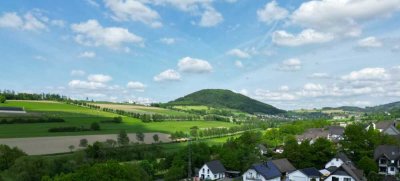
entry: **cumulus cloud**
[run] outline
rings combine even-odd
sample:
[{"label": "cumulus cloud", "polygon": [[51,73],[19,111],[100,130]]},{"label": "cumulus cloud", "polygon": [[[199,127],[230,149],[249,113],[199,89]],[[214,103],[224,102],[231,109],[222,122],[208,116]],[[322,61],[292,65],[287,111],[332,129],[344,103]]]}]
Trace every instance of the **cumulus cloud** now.
[{"label": "cumulus cloud", "polygon": [[267,90],[259,89],[258,88],[255,92],[255,97],[256,97],[262,100],[271,101],[289,101],[297,99],[296,95],[290,93],[284,92],[275,92]]},{"label": "cumulus cloud", "polygon": [[74,80],[70,81],[68,85],[69,85],[69,87],[76,89],[93,89],[106,88],[106,85],[101,82],[81,81],[83,80]]},{"label": "cumulus cloud", "polygon": [[287,10],[278,6],[277,2],[275,0],[268,3],[261,9],[257,10],[258,20],[262,22],[270,23],[274,21],[279,20],[285,19],[288,15],[289,14]]},{"label": "cumulus cloud", "polygon": [[210,7],[208,8],[206,8],[206,9],[201,16],[200,22],[198,24],[203,27],[212,27],[217,25],[223,21],[223,16],[217,11],[214,8]]},{"label": "cumulus cloud", "polygon": [[128,82],[126,86],[127,86],[127,88],[135,90],[141,92],[143,92],[146,87],[146,85],[140,82],[136,81],[132,81]]},{"label": "cumulus cloud", "polygon": [[180,71],[188,73],[206,73],[211,72],[213,68],[209,62],[205,60],[188,57],[184,57],[178,62],[178,66],[179,70]]},{"label": "cumulus cloud", "polygon": [[385,80],[389,78],[390,76],[387,71],[383,68],[365,68],[360,70],[351,72],[350,74],[342,76],[342,79],[345,80],[350,81],[369,80]]},{"label": "cumulus cloud", "polygon": [[154,76],[153,80],[159,82],[168,81],[180,81],[181,79],[181,75],[176,71],[172,69],[168,69],[155,76]]},{"label": "cumulus cloud", "polygon": [[298,46],[310,44],[323,43],[328,42],[334,39],[333,35],[328,33],[324,33],[318,32],[312,29],[306,29],[299,33],[299,34],[295,35],[282,30],[278,31],[275,31],[272,36],[272,41],[277,44],[279,45],[288,46]]},{"label": "cumulus cloud", "polygon": [[302,65],[301,61],[299,59],[295,58],[293,58],[283,61],[279,67],[279,70],[286,71],[296,71],[301,69]]},{"label": "cumulus cloud", "polygon": [[344,0],[339,1],[335,0],[310,0],[302,3],[299,8],[294,11],[291,16],[291,21],[295,24],[301,25],[301,26],[318,30],[336,33],[339,35],[343,34],[349,36],[359,36],[362,31],[360,24],[361,22],[380,17],[389,15],[394,12],[399,10],[400,4],[398,0],[387,0],[383,1],[373,0],[360,0],[356,1]]},{"label": "cumulus cloud", "polygon": [[33,13],[29,12],[27,13],[21,17],[15,12],[7,12],[0,16],[0,28],[12,28],[21,30],[34,31],[47,30],[47,27],[44,21],[40,20],[41,19],[36,16],[40,16],[41,15],[37,15],[35,16]]},{"label": "cumulus cloud", "polygon": [[105,0],[105,6],[110,9],[113,13],[113,14],[112,18],[119,21],[129,21],[127,20],[137,21],[141,22],[150,26],[156,28],[162,27],[162,23],[159,21],[160,17],[158,13],[154,10],[144,4],[140,1],[134,0]]},{"label": "cumulus cloud", "polygon": [[367,37],[362,39],[358,41],[358,47],[361,48],[378,48],[383,46],[381,45],[383,45],[381,41],[375,37],[371,36],[369,37]]},{"label": "cumulus cloud", "polygon": [[330,75],[327,73],[314,73],[310,75],[309,78],[323,79],[330,78]]},{"label": "cumulus cloud", "polygon": [[88,78],[89,81],[94,82],[104,83],[108,82],[112,80],[112,77],[108,75],[100,74],[91,74],[93,75],[89,75]]},{"label": "cumulus cloud", "polygon": [[243,58],[249,58],[251,57],[250,54],[242,50],[238,49],[231,49],[233,50],[229,50],[226,54],[232,56],[239,58],[245,59]]},{"label": "cumulus cloud", "polygon": [[104,27],[99,24],[97,20],[92,19],[78,24],[71,24],[71,28],[76,34],[75,39],[78,43],[89,46],[104,46],[112,48],[119,48],[122,44],[127,43],[142,43],[144,39],[128,31],[128,29],[116,27]]},{"label": "cumulus cloud", "polygon": [[83,76],[87,73],[85,71],[81,70],[72,70],[70,74],[73,76]]},{"label": "cumulus cloud", "polygon": [[161,42],[167,45],[170,45],[175,43],[176,41],[176,39],[172,38],[161,38],[160,41]]},{"label": "cumulus cloud", "polygon": [[96,57],[96,53],[91,51],[86,51],[81,53],[77,56],[80,58],[95,58]]}]

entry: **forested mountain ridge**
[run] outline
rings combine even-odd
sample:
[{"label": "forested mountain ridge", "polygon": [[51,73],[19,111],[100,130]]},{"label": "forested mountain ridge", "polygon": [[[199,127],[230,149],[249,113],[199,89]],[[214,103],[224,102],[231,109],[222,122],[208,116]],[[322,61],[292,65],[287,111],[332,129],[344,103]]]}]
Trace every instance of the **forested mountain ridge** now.
[{"label": "forested mountain ridge", "polygon": [[256,113],[273,114],[277,114],[286,112],[286,111],[279,109],[275,107],[250,98],[246,96],[229,90],[219,89],[204,89],[199,91],[189,94],[185,96],[169,102],[164,105],[169,106],[177,106],[202,105],[206,106],[219,108],[219,107],[239,110],[244,112],[253,114]]}]

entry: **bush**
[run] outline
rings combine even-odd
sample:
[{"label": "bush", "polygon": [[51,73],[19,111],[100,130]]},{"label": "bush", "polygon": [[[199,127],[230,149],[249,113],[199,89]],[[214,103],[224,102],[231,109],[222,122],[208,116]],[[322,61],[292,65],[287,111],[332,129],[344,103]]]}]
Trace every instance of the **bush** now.
[{"label": "bush", "polygon": [[90,127],[92,129],[90,130],[96,131],[100,130],[100,126],[99,123],[95,122],[93,122]]},{"label": "bush", "polygon": [[88,140],[86,139],[81,139],[80,142],[79,146],[82,147],[87,147],[88,143]]},{"label": "bush", "polygon": [[54,123],[65,122],[65,120],[61,118],[46,118],[48,119],[42,118],[20,118],[8,119],[3,118],[0,122],[0,124],[17,124],[34,123]]},{"label": "bush", "polygon": [[91,129],[86,128],[82,127],[78,128],[80,127],[71,126],[69,127],[57,127],[48,129],[49,132],[74,132],[87,131],[91,131]]},{"label": "bush", "polygon": [[122,123],[122,117],[115,117],[111,120],[104,120],[100,122],[102,123]]}]

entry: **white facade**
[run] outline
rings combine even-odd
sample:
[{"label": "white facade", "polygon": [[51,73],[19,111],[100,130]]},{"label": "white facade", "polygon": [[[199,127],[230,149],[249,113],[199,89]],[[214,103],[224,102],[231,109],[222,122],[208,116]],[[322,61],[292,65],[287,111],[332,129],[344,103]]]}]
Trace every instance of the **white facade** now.
[{"label": "white facade", "polygon": [[328,168],[332,166],[339,167],[344,163],[341,159],[337,158],[333,158],[332,160],[328,162],[325,166],[325,168]]},{"label": "white facade", "polygon": [[256,181],[254,180],[261,181],[280,181],[280,177],[272,178],[274,179],[268,179],[268,180],[263,177],[263,176],[259,174],[253,169],[250,169],[248,170],[244,173],[242,177],[243,177],[243,181]]},{"label": "white facade", "polygon": [[203,180],[216,180],[221,179],[225,177],[225,173],[212,173],[212,172],[208,167],[206,164],[199,170],[199,174],[198,174],[200,179]]},{"label": "white facade", "polygon": [[[355,181],[355,179],[353,179],[353,178],[349,176],[337,175],[332,175],[330,176],[323,181],[336,181],[334,180],[339,181]],[[333,179],[336,178],[338,179]]]},{"label": "white facade", "polygon": [[[300,171],[298,170],[293,172],[289,174],[288,173],[288,177],[289,181],[311,181],[312,178],[310,178],[306,175]],[[320,178],[315,178],[315,181],[320,181]]]}]

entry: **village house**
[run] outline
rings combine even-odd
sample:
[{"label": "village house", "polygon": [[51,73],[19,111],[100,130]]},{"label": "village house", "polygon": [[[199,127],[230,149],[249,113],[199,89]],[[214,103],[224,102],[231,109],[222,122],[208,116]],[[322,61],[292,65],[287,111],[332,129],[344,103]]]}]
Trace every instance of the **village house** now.
[{"label": "village house", "polygon": [[400,161],[400,147],[398,146],[384,145],[380,145],[375,149],[374,154],[374,159],[377,163],[379,168],[379,172],[380,174],[389,175],[395,175],[399,173]]},{"label": "village house", "polygon": [[328,139],[334,142],[338,142],[342,140],[343,140],[344,129],[345,131],[344,127],[338,126],[329,126],[328,129],[329,135],[328,133],[327,139]]},{"label": "village house", "polygon": [[314,143],[316,139],[321,138],[327,138],[329,134],[330,133],[326,130],[322,128],[311,128],[307,130],[302,134],[296,136],[296,140],[297,140],[299,144],[304,141],[307,140],[311,141],[310,142],[310,144],[312,144]]},{"label": "village house", "polygon": [[379,121],[381,122],[371,123],[365,128],[368,130],[372,127],[372,129],[377,130],[385,134],[393,136],[398,136],[400,135],[400,131],[396,128],[397,124],[397,121]]},{"label": "village house", "polygon": [[366,179],[362,170],[357,169],[351,160],[343,153],[338,153],[337,155],[326,164],[325,165],[325,169],[320,171],[326,177],[325,181],[366,181]]},{"label": "village house", "polygon": [[286,159],[276,159],[278,160],[273,160],[265,162],[266,163],[253,164],[243,175],[243,181],[252,181],[256,180],[263,181],[275,181],[286,180],[287,174],[296,170],[296,168]]},{"label": "village house", "polygon": [[199,170],[198,177],[199,175],[200,180],[218,180],[224,178],[225,178],[225,172],[226,170],[222,163],[218,160],[214,160],[204,164]]},{"label": "village house", "polygon": [[288,174],[288,181],[320,181],[322,174],[315,168],[306,168],[304,169],[300,169],[292,172]]}]

